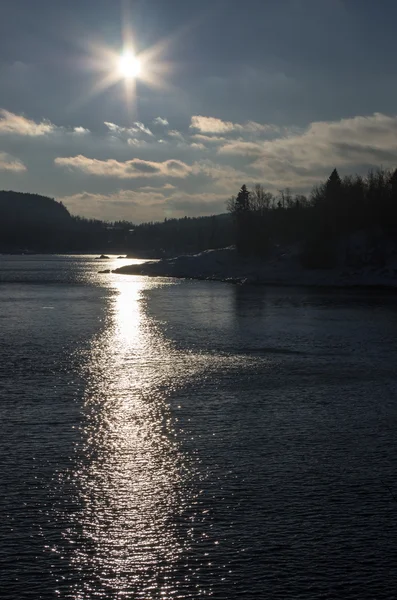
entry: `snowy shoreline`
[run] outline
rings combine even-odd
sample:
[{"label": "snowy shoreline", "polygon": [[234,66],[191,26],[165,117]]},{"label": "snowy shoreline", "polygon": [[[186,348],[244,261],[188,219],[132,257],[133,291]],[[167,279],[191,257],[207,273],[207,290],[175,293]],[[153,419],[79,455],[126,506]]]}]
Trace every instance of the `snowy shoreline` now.
[{"label": "snowy shoreline", "polygon": [[301,266],[296,255],[289,253],[284,253],[267,260],[262,260],[240,257],[233,247],[214,250],[208,250],[195,255],[187,255],[153,261],[136,265],[127,265],[111,271],[115,273],[160,277],[195,279],[238,284],[317,287],[360,288],[397,288],[397,264],[391,264],[381,267],[368,266],[357,268],[348,267],[329,269],[306,269]]}]

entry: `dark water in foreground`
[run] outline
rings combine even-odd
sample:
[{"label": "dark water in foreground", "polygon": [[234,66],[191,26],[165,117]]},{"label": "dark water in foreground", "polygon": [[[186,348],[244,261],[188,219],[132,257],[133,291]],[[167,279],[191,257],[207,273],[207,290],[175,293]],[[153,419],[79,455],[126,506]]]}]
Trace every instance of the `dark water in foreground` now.
[{"label": "dark water in foreground", "polygon": [[216,283],[163,280],[97,274],[104,264],[89,257],[0,257],[0,598],[5,599],[95,598],[178,599],[209,597],[220,599],[397,599],[397,504],[387,486],[397,495],[397,299],[394,295],[290,289],[245,288]]}]

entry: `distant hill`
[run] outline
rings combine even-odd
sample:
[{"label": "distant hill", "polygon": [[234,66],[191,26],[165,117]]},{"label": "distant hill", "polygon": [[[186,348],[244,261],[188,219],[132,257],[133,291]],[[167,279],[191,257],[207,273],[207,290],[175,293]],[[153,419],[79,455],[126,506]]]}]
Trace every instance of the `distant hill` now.
[{"label": "distant hill", "polygon": [[71,215],[63,204],[51,198],[35,194],[15,192],[16,191],[0,191],[0,219],[10,223],[16,223],[20,224],[26,222],[30,225],[37,223],[44,224],[44,223],[53,224],[70,221]]},{"label": "distant hill", "polygon": [[171,218],[161,222],[143,223],[135,227],[129,236],[130,252],[132,256],[135,250],[153,250],[156,256],[173,256],[183,253],[196,253],[207,249],[224,247],[233,244],[233,225],[230,213],[210,216]]},{"label": "distant hill", "polygon": [[73,219],[64,205],[50,198],[34,194],[22,193],[11,191],[0,191],[0,251],[41,250],[46,251],[63,244],[62,240],[73,224]]},{"label": "distant hill", "polygon": [[55,253],[62,252],[114,253],[134,255],[160,256],[199,252],[209,248],[219,248],[233,243],[233,230],[231,218],[229,214],[200,217],[188,217],[167,219],[162,222],[143,223],[139,225],[126,221],[109,223],[94,219],[87,219],[71,215],[63,204],[51,198],[34,194],[9,191],[0,191],[0,252],[6,253],[21,252]]}]

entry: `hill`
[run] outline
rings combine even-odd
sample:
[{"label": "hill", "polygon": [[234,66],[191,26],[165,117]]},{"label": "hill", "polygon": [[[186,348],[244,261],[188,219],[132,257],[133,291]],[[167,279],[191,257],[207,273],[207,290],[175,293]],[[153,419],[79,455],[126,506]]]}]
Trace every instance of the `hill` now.
[{"label": "hill", "polygon": [[150,222],[137,225],[128,221],[122,221],[109,223],[94,219],[87,219],[71,215],[63,204],[51,198],[34,194],[5,191],[0,191],[0,252],[18,252],[58,253],[62,252],[113,253],[157,257],[175,254],[200,252],[208,248],[217,248],[230,245],[233,241],[233,226],[231,216],[227,214],[204,217],[186,217],[179,219],[167,219],[162,222]]},{"label": "hill", "polygon": [[31,224],[38,222],[44,223],[48,222],[55,223],[64,222],[71,219],[70,213],[62,203],[58,202],[51,198],[35,194],[15,192],[16,191],[0,191],[0,216],[1,220],[5,219],[10,222],[19,223],[27,221]]},{"label": "hill", "polygon": [[27,249],[32,250],[49,250],[55,245],[59,245],[71,227],[73,220],[65,205],[50,198],[34,194],[11,191],[0,191],[0,251],[15,251]]}]

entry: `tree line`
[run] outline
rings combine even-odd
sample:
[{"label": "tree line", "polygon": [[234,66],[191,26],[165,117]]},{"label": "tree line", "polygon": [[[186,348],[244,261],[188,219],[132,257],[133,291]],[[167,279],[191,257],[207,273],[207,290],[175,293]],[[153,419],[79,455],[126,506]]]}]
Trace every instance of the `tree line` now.
[{"label": "tree line", "polygon": [[33,194],[10,191],[0,191],[0,252],[45,252],[60,253],[64,252],[115,253],[153,257],[184,253],[194,253],[210,248],[222,247],[233,244],[233,230],[231,216],[227,214],[206,217],[197,217],[177,219],[167,219],[163,222],[150,222],[138,224],[128,221],[107,222],[96,219],[88,219],[71,215],[65,206],[51,198]]},{"label": "tree line", "polygon": [[[294,244],[298,246],[302,263],[311,268],[333,266],[337,260],[338,243],[348,239],[356,232],[364,232],[371,244],[379,249],[384,240],[397,240],[397,169],[393,171],[381,169],[371,171],[364,177],[359,175],[340,177],[335,168],[327,180],[314,188],[309,195],[293,194],[288,188],[275,195],[269,192],[259,183],[250,190],[244,184],[237,195],[227,201],[227,213],[213,216],[184,218],[138,224],[128,221],[105,222],[97,219],[88,219],[71,215],[62,203],[43,196],[6,191],[0,192],[0,252],[30,251],[35,252],[113,252],[123,254],[156,257],[198,252],[211,248],[219,248],[235,244],[239,252],[246,255],[267,257],[276,246]],[[345,262],[349,262],[349,244],[345,244]],[[382,251],[376,251],[377,261],[382,262]]]},{"label": "tree line", "polygon": [[[327,180],[314,188],[309,196],[293,195],[288,188],[277,195],[267,192],[263,186],[258,184],[250,191],[244,184],[237,195],[229,199],[227,207],[233,218],[235,243],[239,252],[246,255],[267,256],[275,244],[299,244],[301,260],[304,265],[310,267],[331,267],[336,263],[338,242],[348,239],[350,235],[356,232],[365,232],[372,244],[382,239],[397,240],[397,169],[393,171],[383,169],[371,170],[366,177],[358,175],[341,178],[335,168]],[[349,262],[347,245],[345,261]],[[380,263],[383,257],[379,256]]]}]

